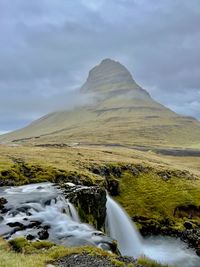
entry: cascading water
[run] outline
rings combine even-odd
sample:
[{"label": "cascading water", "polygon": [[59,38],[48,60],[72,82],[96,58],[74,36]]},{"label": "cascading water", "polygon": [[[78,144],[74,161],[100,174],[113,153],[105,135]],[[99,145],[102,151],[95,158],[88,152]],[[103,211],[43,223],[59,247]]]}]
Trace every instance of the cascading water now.
[{"label": "cascading water", "polygon": [[124,255],[130,255],[136,257],[143,254],[143,249],[142,238],[141,236],[134,225],[131,221],[129,217],[125,212],[111,197],[107,196],[107,202],[106,206],[107,210],[107,216],[106,220],[107,230],[108,235],[117,240],[118,242],[120,252]]},{"label": "cascading water", "polygon": [[170,264],[175,265],[181,267],[200,267],[200,258],[195,254],[194,249],[188,248],[186,244],[178,239],[172,238],[160,237],[162,236],[143,239],[139,233],[134,224],[131,220],[128,215],[119,204],[115,202],[112,198],[107,195],[107,217],[106,222],[107,228],[107,232],[110,236],[118,241],[119,249],[122,255],[133,256],[133,257],[144,256],[165,264]]},{"label": "cascading water", "polygon": [[[20,236],[24,236],[30,239],[48,239],[58,244],[62,244],[68,246],[72,246],[89,245],[101,247],[107,250],[111,250],[112,239],[105,235],[101,232],[96,230],[91,226],[87,224],[81,223],[78,215],[74,206],[65,198],[60,190],[50,183],[42,183],[16,187],[4,188],[0,188],[0,197],[6,198],[7,202],[4,209],[0,215],[0,235],[8,239]],[[143,255],[162,263],[171,264],[182,267],[200,267],[200,260],[192,249],[188,249],[186,244],[177,239],[162,237],[152,237],[144,240],[139,233],[131,220],[124,210],[111,198],[107,195],[107,231],[110,236],[118,241],[119,249],[123,255],[138,257],[138,256]]]},{"label": "cascading water", "polygon": [[96,230],[90,225],[81,222],[74,206],[63,196],[61,191],[50,183],[44,183],[40,184],[34,184],[16,187],[12,187],[7,189],[1,190],[0,197],[6,198],[8,202],[2,214],[0,214],[0,235],[8,239],[20,236],[24,236],[30,239],[41,239],[41,234],[43,239],[48,239],[58,244],[62,244],[68,246],[72,246],[89,245],[101,247],[105,249],[110,250],[109,244],[112,244],[112,239],[106,236],[101,232]]}]

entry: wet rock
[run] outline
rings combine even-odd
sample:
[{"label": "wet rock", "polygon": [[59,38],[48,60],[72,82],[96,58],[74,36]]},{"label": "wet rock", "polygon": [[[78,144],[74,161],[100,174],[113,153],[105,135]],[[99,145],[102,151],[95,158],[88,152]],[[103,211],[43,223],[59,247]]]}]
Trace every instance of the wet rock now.
[{"label": "wet rock", "polygon": [[1,197],[0,200],[0,211],[2,211],[3,210],[5,205],[7,202],[7,200],[5,198]]},{"label": "wet rock", "polygon": [[77,209],[77,210],[82,221],[93,225],[97,229],[103,229],[106,215],[106,190],[100,187],[96,186],[92,186],[88,187],[84,186],[75,186],[77,187],[66,186],[64,189],[64,193],[71,203],[74,204]]},{"label": "wet rock", "polygon": [[187,229],[193,229],[193,225],[190,221],[186,221],[185,223],[184,221],[184,227]]},{"label": "wet rock", "polygon": [[119,180],[118,180],[114,178],[107,178],[106,184],[106,188],[111,196],[115,196],[119,195],[120,192],[119,187]]},{"label": "wet rock", "polygon": [[188,242],[189,244],[197,250],[200,248],[200,230],[199,228],[197,229],[188,229],[182,232],[181,237],[180,235],[181,240]]},{"label": "wet rock", "polygon": [[27,228],[39,228],[40,227],[42,223],[39,221],[31,221],[27,226]]},{"label": "wet rock", "polygon": [[39,233],[38,231],[38,236],[40,240],[44,240],[48,239],[49,235],[48,231],[45,229],[41,230]]},{"label": "wet rock", "polygon": [[25,227],[22,223],[18,222],[9,222],[11,223],[7,223],[7,225],[14,228],[14,227],[18,227],[18,229],[24,230],[25,228]]},{"label": "wet rock", "polygon": [[35,236],[31,235],[33,234],[28,234],[26,237],[27,240],[31,240],[30,241],[35,239]]}]

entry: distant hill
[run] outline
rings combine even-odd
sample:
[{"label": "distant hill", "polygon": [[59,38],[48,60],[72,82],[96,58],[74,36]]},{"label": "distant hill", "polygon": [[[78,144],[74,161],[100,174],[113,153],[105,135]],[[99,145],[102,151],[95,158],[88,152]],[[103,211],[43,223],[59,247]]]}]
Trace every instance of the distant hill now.
[{"label": "distant hill", "polygon": [[110,59],[104,59],[101,63],[90,70],[87,80],[80,89],[83,94],[93,93],[95,97],[93,104],[76,108],[70,111],[60,111],[49,114],[35,121],[25,128],[18,130],[0,137],[1,142],[11,141],[20,142],[29,142],[35,144],[62,143],[105,144],[139,145],[144,146],[179,147],[200,147],[200,122],[191,117],[185,117],[179,115],[152,99],[148,92],[146,91],[137,84],[128,70],[120,63]]}]

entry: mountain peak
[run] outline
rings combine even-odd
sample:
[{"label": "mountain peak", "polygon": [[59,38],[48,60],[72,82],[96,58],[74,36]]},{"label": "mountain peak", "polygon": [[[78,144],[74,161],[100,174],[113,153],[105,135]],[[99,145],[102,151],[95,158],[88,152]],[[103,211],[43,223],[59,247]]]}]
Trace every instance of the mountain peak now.
[{"label": "mountain peak", "polygon": [[87,80],[80,90],[87,92],[105,93],[104,94],[111,93],[128,92],[126,91],[130,92],[135,93],[136,97],[149,97],[149,94],[136,83],[132,77],[132,76],[128,69],[123,65],[119,62],[111,59],[110,58],[106,58],[101,61],[99,65],[96,66],[89,71],[89,74]]},{"label": "mountain peak", "polygon": [[109,66],[107,65],[111,66],[112,64],[112,67],[116,67],[120,65],[124,67],[120,62],[114,60],[109,58],[105,58],[105,60],[104,58],[98,66],[103,66],[101,65],[105,66]]}]

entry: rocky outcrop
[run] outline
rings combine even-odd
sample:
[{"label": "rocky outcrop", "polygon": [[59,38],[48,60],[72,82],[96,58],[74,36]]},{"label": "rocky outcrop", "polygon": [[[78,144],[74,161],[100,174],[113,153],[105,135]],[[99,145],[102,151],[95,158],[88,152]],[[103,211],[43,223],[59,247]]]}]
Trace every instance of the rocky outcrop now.
[{"label": "rocky outcrop", "polygon": [[149,168],[141,165],[139,164],[125,164],[109,163],[111,164],[101,165],[93,165],[89,167],[89,170],[93,173],[97,175],[99,175],[105,179],[105,183],[104,186],[111,196],[118,196],[120,193],[119,185],[120,179],[124,172],[128,171],[133,177],[137,177],[141,172],[145,172],[144,173],[149,171]]},{"label": "rocky outcrop", "polygon": [[77,210],[82,221],[88,223],[92,225],[97,229],[99,230],[104,228],[104,224],[106,215],[106,191],[105,189],[98,186],[89,186],[91,187],[84,186],[80,186],[69,184],[65,184],[61,186],[66,198],[73,204],[74,204],[77,209]]},{"label": "rocky outcrop", "polygon": [[181,233],[180,238],[184,241],[188,243],[189,243],[190,246],[194,247],[198,255],[200,256],[200,228],[195,228],[197,229],[187,229]]},{"label": "rocky outcrop", "polygon": [[87,80],[81,89],[84,92],[92,92],[103,93],[107,95],[112,95],[117,93],[122,94],[129,92],[134,93],[135,97],[142,98],[150,98],[150,95],[135,82],[127,68],[120,63],[111,59],[107,58],[102,61],[101,63],[90,70]]},{"label": "rocky outcrop", "polygon": [[186,205],[188,206],[184,205],[186,206],[180,206],[176,208],[174,212],[174,216],[178,217],[179,218],[183,218],[185,217],[191,219],[195,218],[199,218],[200,216],[200,207],[198,207],[194,205]]},{"label": "rocky outcrop", "polygon": [[48,181],[55,183],[68,182],[72,182],[76,184],[93,185],[93,181],[92,181],[91,177],[87,176],[87,174],[83,174],[75,171],[68,171],[51,167],[52,166],[45,166],[37,164],[31,164],[20,159],[13,159],[14,164],[10,168],[0,171],[0,186],[12,186],[23,185],[33,183],[47,182]]},{"label": "rocky outcrop", "polygon": [[0,200],[0,213],[4,208],[4,207],[7,202],[7,200],[5,198],[1,197]]}]

